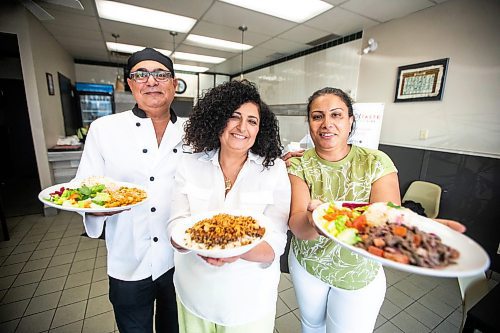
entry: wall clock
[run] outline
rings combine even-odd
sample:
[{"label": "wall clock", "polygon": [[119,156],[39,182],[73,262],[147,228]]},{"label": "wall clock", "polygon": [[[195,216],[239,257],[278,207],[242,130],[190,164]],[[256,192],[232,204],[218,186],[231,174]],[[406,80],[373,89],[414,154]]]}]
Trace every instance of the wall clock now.
[{"label": "wall clock", "polygon": [[187,86],[186,82],[182,79],[178,78],[177,80],[178,84],[177,83],[176,93],[178,94],[182,94],[186,91],[187,87]]}]

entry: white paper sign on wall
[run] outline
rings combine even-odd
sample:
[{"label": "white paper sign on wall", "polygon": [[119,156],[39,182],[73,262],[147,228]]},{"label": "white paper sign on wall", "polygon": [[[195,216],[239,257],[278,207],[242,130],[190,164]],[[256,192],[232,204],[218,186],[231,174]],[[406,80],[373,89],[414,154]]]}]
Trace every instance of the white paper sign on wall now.
[{"label": "white paper sign on wall", "polygon": [[348,141],[349,143],[366,148],[378,149],[383,116],[384,108],[385,107],[384,103],[353,103],[353,109],[356,121],[356,125],[354,133]]}]

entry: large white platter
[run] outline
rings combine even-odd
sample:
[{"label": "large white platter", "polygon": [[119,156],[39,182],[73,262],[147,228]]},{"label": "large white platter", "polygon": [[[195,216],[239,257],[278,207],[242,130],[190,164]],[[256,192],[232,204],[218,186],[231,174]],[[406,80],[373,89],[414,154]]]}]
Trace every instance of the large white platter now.
[{"label": "large white platter", "polygon": [[[323,217],[330,204],[324,203],[315,209],[313,213],[313,219],[317,227],[326,235],[334,241],[342,246],[347,248],[356,253],[379,262],[383,265],[407,272],[424,275],[442,277],[459,277],[472,276],[485,271],[490,266],[490,260],[487,254],[483,248],[473,240],[465,235],[455,231],[444,225],[428,218],[416,214],[410,211],[408,213],[414,215],[410,221],[402,224],[416,226],[421,230],[429,233],[433,233],[439,236],[443,243],[456,249],[460,252],[460,256],[455,264],[451,264],[444,268],[429,268],[416,266],[407,264],[403,264],[374,255],[363,249],[355,246],[344,243],[328,233],[323,227],[324,220]],[[336,202],[335,204],[341,206],[342,202]]]},{"label": "large white platter", "polygon": [[[182,220],[174,227],[171,236],[174,242],[187,249],[202,256],[213,258],[225,258],[242,255],[256,246],[264,240],[269,230],[271,223],[270,219],[262,214],[250,213],[252,212],[237,210],[219,210],[217,211],[212,211],[196,214]],[[236,216],[250,216],[254,218],[260,226],[266,228],[265,233],[262,238],[256,240],[249,244],[243,246],[225,249],[198,249],[187,244],[185,240],[185,234],[186,230],[202,219],[210,218],[219,213],[224,213]]]},{"label": "large white platter", "polygon": [[[140,202],[130,205],[117,207],[105,208],[83,208],[68,206],[59,205],[46,199],[50,197],[50,193],[57,191],[62,187],[71,189],[75,189],[81,187],[80,182],[71,182],[67,183],[57,184],[43,190],[39,193],[38,198],[43,204],[62,210],[75,212],[94,213],[105,213],[116,212],[130,209],[131,208],[142,204],[148,200],[148,196]],[[115,184],[122,186],[141,189],[147,192],[143,187],[136,184],[125,182],[120,182],[116,181]]]}]

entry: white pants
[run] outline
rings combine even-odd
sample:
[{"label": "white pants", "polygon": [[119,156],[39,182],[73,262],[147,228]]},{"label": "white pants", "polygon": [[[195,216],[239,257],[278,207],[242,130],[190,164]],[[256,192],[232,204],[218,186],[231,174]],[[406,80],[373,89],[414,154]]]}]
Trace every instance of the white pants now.
[{"label": "white pants", "polygon": [[300,265],[291,249],[289,253],[289,267],[301,315],[302,333],[365,333],[372,332],[381,306],[384,300],[386,289],[386,281],[384,271],[380,269],[375,279],[366,287],[356,290],[345,290],[327,284],[310,274]]}]

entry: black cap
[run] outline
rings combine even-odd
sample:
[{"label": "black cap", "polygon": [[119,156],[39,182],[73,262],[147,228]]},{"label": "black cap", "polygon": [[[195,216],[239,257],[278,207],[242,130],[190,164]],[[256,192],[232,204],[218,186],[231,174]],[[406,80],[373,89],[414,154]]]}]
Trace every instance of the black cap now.
[{"label": "black cap", "polygon": [[156,61],[166,66],[169,71],[171,72],[173,77],[175,76],[172,60],[167,56],[159,52],[152,48],[144,48],[143,50],[135,52],[129,57],[127,65],[129,71],[138,63],[142,61],[149,60]]}]

